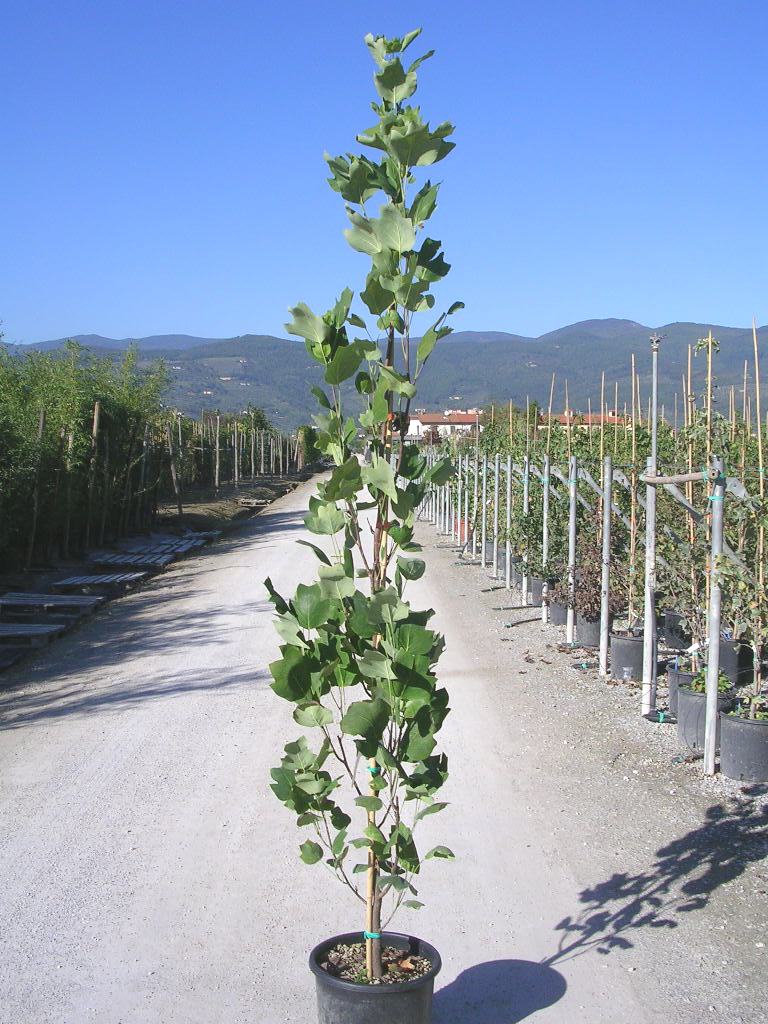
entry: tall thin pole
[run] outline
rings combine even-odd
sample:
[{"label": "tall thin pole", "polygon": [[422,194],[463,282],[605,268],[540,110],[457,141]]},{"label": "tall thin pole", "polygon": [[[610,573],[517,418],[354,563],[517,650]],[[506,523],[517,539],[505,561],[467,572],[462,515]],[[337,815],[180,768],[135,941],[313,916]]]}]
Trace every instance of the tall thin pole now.
[{"label": "tall thin pole", "polygon": [[505,525],[506,529],[505,552],[505,584],[507,589],[511,589],[511,541],[510,537],[511,525],[512,485],[512,456],[511,453],[507,455],[506,466],[506,518]]},{"label": "tall thin pole", "polygon": [[720,651],[721,605],[721,591],[719,582],[718,561],[722,553],[723,541],[724,503],[726,480],[723,474],[723,466],[721,458],[715,458],[712,462],[718,474],[715,480],[710,500],[711,508],[711,532],[709,577],[710,581],[708,611],[708,651],[706,673],[706,701],[704,763],[704,772],[708,775],[714,775],[719,715],[717,707]]},{"label": "tall thin pole", "polygon": [[[655,710],[657,674],[656,653],[656,610],[655,606],[656,540],[656,486],[646,486],[645,588],[644,603],[643,666],[642,714],[647,715]],[[652,355],[651,419],[651,454],[647,461],[646,475],[650,477],[657,476],[658,353],[661,337],[655,334],[650,338]]]},{"label": "tall thin pole", "polygon": [[611,454],[604,456],[603,469],[602,520],[602,553],[601,598],[600,642],[599,653],[599,674],[606,678],[608,674],[608,654],[610,621],[609,617],[610,599],[611,525],[612,483],[612,465]]},{"label": "tall thin pole", "polygon": [[571,455],[569,461],[569,527],[568,550],[568,603],[566,625],[566,641],[569,645],[574,643],[575,629],[575,620],[574,599],[576,579],[576,550],[577,528],[577,496],[578,470],[577,459],[575,455]]}]

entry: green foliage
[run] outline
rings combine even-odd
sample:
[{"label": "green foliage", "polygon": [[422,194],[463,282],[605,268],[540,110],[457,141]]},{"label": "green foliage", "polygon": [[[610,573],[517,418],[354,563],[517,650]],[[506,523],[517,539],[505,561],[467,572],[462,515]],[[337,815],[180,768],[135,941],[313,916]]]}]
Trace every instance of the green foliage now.
[{"label": "green foliage", "polygon": [[[287,744],[281,766],[272,771],[274,793],[314,835],[300,850],[308,864],[321,860],[364,901],[353,878],[367,871],[374,892],[368,905],[374,932],[379,930],[382,901],[390,895],[395,908],[416,891],[414,881],[422,862],[412,831],[424,814],[444,808],[434,798],[447,776],[446,756],[436,752],[436,736],[449,710],[447,692],[438,685],[435,670],[444,639],[427,625],[432,612],[415,611],[405,597],[407,583],[422,576],[425,563],[411,556],[415,513],[429,484],[449,481],[453,469],[447,458],[426,471],[419,448],[404,443],[416,382],[438,341],[451,331],[445,322],[457,303],[426,330],[416,353],[411,345],[414,316],[435,305],[430,287],[448,272],[438,241],[418,237],[437,206],[438,185],[428,182],[417,188],[416,168],[438,162],[452,149],[450,124],[431,130],[418,109],[405,103],[417,89],[417,68],[430,53],[405,67],[400,56],[418,35],[415,31],[400,40],[369,36],[365,39],[376,63],[377,123],[357,138],[377,155],[327,156],[331,187],[345,199],[350,226],[344,233],[351,247],[371,259],[359,313],[349,289],[321,316],[300,302],[292,309],[288,332],[304,338],[309,354],[322,367],[329,390],[313,389],[320,408],[314,418],[317,448],[334,465],[329,478],[318,486],[305,520],[308,529],[327,540],[313,549],[318,557],[318,581],[285,600],[268,587],[278,614],[276,625],[282,638],[281,657],[271,665],[275,693],[296,705],[295,720],[322,735],[320,747],[310,748],[305,738]],[[364,409],[357,418],[343,412],[341,384],[353,378]],[[361,465],[352,450],[361,435],[371,458]],[[368,339],[350,337],[350,327],[367,331]],[[448,848],[438,847],[426,856],[449,857]],[[366,205],[378,197],[376,217]]]}]

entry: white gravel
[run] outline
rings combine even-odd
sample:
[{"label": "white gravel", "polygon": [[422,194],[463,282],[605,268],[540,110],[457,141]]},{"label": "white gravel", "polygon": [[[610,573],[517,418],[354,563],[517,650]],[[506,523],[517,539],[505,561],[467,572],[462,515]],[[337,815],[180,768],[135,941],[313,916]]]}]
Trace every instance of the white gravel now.
[{"label": "white gravel", "polygon": [[[274,1024],[312,1021],[314,995],[305,955],[319,938],[361,925],[358,908],[323,870],[300,864],[292,818],[268,791],[268,769],[278,762],[283,741],[295,734],[289,707],[269,691],[266,667],[278,649],[261,581],[268,575],[285,591],[313,573],[314,556],[296,544],[311,483],[302,485],[211,549],[162,575],[2,679],[0,750],[0,919],[3,923],[0,968],[1,1024]],[[669,729],[639,720],[636,696],[569,667],[571,658],[554,650],[556,632],[528,620],[478,567],[465,565],[431,528],[422,527],[429,569],[411,597],[435,606],[449,645],[441,665],[454,708],[443,733],[453,772],[445,790],[451,809],[425,821],[431,835],[455,848],[456,863],[429,862],[421,883],[424,911],[403,913],[396,923],[436,943],[445,957],[435,1003],[435,1024],[508,1024],[525,1019],[576,1024],[765,1020],[765,805],[718,781],[702,781],[697,766],[671,763],[678,750]]]}]

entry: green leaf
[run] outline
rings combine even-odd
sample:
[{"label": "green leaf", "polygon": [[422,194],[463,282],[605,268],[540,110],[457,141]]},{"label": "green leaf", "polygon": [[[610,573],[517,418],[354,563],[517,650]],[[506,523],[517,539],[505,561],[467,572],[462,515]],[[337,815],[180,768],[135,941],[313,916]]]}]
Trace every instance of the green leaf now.
[{"label": "green leaf", "polygon": [[409,218],[404,216],[394,204],[388,204],[382,207],[379,220],[373,222],[373,229],[380,243],[382,248],[390,249],[400,255],[412,249],[415,243],[415,231],[413,223]]},{"label": "green leaf", "polygon": [[314,665],[309,657],[295,647],[287,647],[280,659],[270,664],[269,667],[274,681],[270,686],[276,694],[290,701],[297,701],[306,697],[310,689],[311,683],[310,674]]},{"label": "green leaf", "polygon": [[440,859],[454,859],[455,855],[448,847],[440,845],[433,848],[425,855],[425,859],[435,858]]},{"label": "green leaf", "polygon": [[329,557],[322,549],[308,541],[302,540],[298,540],[296,543],[310,548],[321,562],[327,565],[331,565]]},{"label": "green leaf", "polygon": [[315,842],[308,840],[300,846],[301,858],[306,864],[312,864],[316,863],[322,858],[323,854],[321,846]]},{"label": "green leaf", "polygon": [[358,666],[360,673],[368,678],[379,679],[395,679],[394,670],[391,661],[386,655],[379,651],[368,649],[358,661]]},{"label": "green leaf", "polygon": [[377,92],[381,99],[393,104],[400,103],[412,96],[417,87],[417,78],[414,71],[405,71],[398,57],[384,64],[382,69],[375,74],[374,81]]},{"label": "green leaf", "polygon": [[425,479],[438,486],[441,486],[449,481],[453,477],[455,471],[451,459],[447,457],[436,461],[425,474]]},{"label": "green leaf", "polygon": [[351,456],[340,466],[335,467],[329,480],[325,485],[324,492],[326,499],[336,501],[353,499],[362,487],[362,478],[360,464],[356,456]]},{"label": "green leaf", "polygon": [[357,370],[363,359],[363,353],[358,345],[354,343],[338,348],[325,371],[324,378],[328,384],[337,385],[352,376]]},{"label": "green leaf", "polygon": [[[417,900],[412,900],[411,899],[403,901],[402,906],[412,909],[416,910],[421,909],[424,905],[423,903]],[[363,866],[367,869],[367,865]]]},{"label": "green leaf", "polygon": [[323,502],[313,497],[309,501],[310,511],[304,518],[304,523],[311,532],[323,535],[332,535],[344,528],[346,521],[343,511],[337,508],[334,502]]},{"label": "green leaf", "polygon": [[337,564],[327,567],[322,565],[318,567],[319,582],[323,596],[339,600],[352,596],[355,591],[354,579],[347,576],[343,565]]},{"label": "green leaf", "polygon": [[348,735],[378,740],[381,736],[389,719],[389,707],[382,699],[377,699],[355,702],[350,705],[341,720],[340,725],[341,731]]},{"label": "green leaf", "polygon": [[294,710],[293,715],[294,720],[300,725],[304,727],[319,727],[333,723],[333,715],[331,711],[319,703],[311,702],[302,704]]},{"label": "green leaf", "polygon": [[274,588],[271,580],[268,576],[264,581],[264,585],[267,590],[269,595],[269,599],[278,613],[286,613],[288,610],[288,604]]},{"label": "green leaf", "polygon": [[461,301],[455,301],[449,308],[446,315],[450,315],[459,310],[465,308],[465,303]]},{"label": "green leaf", "polygon": [[355,804],[365,809],[366,811],[374,813],[380,811],[383,807],[383,803],[378,797],[372,796],[361,796],[356,798],[355,799]]},{"label": "green leaf", "polygon": [[382,251],[382,245],[374,229],[374,222],[348,208],[348,216],[353,226],[345,230],[344,235],[352,248],[371,257]]},{"label": "green leaf", "polygon": [[293,601],[293,605],[297,619],[303,628],[316,629],[327,622],[334,608],[333,602],[323,597],[320,586],[316,584],[309,586],[299,584]]},{"label": "green leaf", "polygon": [[381,282],[379,273],[375,269],[368,274],[365,289],[360,293],[360,297],[372,314],[377,315],[390,307],[395,302],[394,293],[386,289]]},{"label": "green leaf", "polygon": [[329,339],[331,332],[330,326],[320,317],[313,313],[305,303],[301,303],[289,309],[294,320],[284,326],[290,334],[301,337],[315,344],[321,344]]},{"label": "green leaf", "polygon": [[387,459],[374,454],[372,463],[362,468],[362,478],[365,484],[374,492],[383,493],[394,501],[398,497],[392,468]]},{"label": "green leaf", "polygon": [[431,215],[436,207],[436,203],[439,186],[438,184],[433,185],[428,180],[422,187],[415,197],[409,211],[409,216],[414,223],[421,223],[427,220]]},{"label": "green leaf", "polygon": [[363,835],[372,843],[377,844],[386,847],[387,841],[381,830],[374,825],[369,824],[363,831]]},{"label": "green leaf", "polygon": [[414,824],[425,817],[431,814],[437,813],[443,810],[448,804],[444,802],[437,802],[427,806],[418,812],[414,819]]},{"label": "green leaf", "polygon": [[423,576],[426,566],[424,561],[419,559],[406,559],[399,557],[397,559],[397,565],[400,572],[407,580],[417,580]]},{"label": "green leaf", "polygon": [[311,392],[317,399],[319,404],[324,408],[329,410],[332,408],[329,400],[321,388],[315,386],[311,388]]}]

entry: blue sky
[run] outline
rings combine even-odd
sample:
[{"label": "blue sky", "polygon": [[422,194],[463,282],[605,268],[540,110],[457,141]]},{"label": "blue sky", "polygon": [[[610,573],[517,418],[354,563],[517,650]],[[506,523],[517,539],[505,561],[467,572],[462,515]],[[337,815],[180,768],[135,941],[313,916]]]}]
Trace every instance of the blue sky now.
[{"label": "blue sky", "polygon": [[7,340],[30,341],[88,332],[120,337],[176,332],[215,336],[282,332],[287,306],[301,299],[323,310],[345,285],[361,286],[366,260],[346,247],[344,205],[326,185],[322,152],[354,149],[354,134],[371,123],[371,61],[361,39],[367,30],[399,34],[421,23],[424,47],[438,52],[421,70],[420,102],[433,124],[448,118],[457,125],[457,148],[434,175],[445,181],[433,227],[453,267],[440,296],[468,303],[455,327],[537,334],[588,317],[622,316],[654,326],[680,319],[735,325],[768,321],[766,258],[768,136],[765,117],[768,4],[703,0],[467,2],[367,3],[356,0],[297,3],[107,0],[87,2],[8,0],[3,17],[0,186],[1,233],[0,314]]}]

